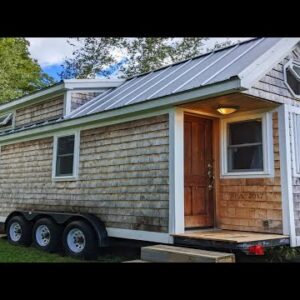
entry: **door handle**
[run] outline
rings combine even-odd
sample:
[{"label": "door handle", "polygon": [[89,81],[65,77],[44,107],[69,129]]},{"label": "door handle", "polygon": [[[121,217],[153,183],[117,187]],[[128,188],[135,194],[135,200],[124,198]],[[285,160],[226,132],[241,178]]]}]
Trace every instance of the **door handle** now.
[{"label": "door handle", "polygon": [[209,191],[213,190],[215,177],[213,174],[213,165],[210,163],[208,163],[208,171],[207,175],[208,173],[209,182],[208,189]]}]

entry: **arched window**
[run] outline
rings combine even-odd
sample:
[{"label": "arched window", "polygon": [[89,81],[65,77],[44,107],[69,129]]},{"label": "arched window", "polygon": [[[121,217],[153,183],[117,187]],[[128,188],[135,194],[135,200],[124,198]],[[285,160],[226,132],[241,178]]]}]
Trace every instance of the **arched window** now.
[{"label": "arched window", "polygon": [[284,66],[284,77],[285,83],[292,94],[295,97],[300,99],[300,61],[298,62],[291,60]]}]

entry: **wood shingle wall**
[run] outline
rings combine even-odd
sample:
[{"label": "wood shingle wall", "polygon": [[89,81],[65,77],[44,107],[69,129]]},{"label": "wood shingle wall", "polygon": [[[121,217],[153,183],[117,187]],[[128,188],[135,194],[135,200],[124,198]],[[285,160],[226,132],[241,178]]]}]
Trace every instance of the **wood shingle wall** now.
[{"label": "wood shingle wall", "polygon": [[64,102],[64,96],[62,95],[55,98],[35,104],[31,105],[27,107],[18,109],[16,112],[15,125],[17,126],[21,126],[39,121],[45,120],[57,117],[58,118],[63,116]]},{"label": "wood shingle wall", "polygon": [[219,200],[217,204],[219,213],[218,222],[218,226],[223,229],[251,231],[277,233],[282,233],[282,209],[281,194],[280,171],[279,151],[278,130],[278,117],[277,113],[273,113],[273,130],[274,152],[274,157],[275,177],[271,178],[252,178],[230,179],[220,179],[220,186]]},{"label": "wood shingle wall", "polygon": [[297,48],[288,55],[279,63],[275,66],[264,76],[250,89],[244,93],[269,100],[297,106],[300,106],[300,102],[290,93],[287,87],[284,82],[284,65],[291,59],[295,59],[300,60],[300,49]]},{"label": "wood shingle wall", "polygon": [[48,138],[8,145],[1,147],[0,166],[0,216],[7,216],[13,209],[28,209],[85,212],[97,214],[109,227],[162,232],[167,232],[168,220],[168,158],[169,154],[168,115],[164,115],[120,124],[81,131],[79,180],[71,182],[55,182],[51,180],[53,138]]},{"label": "wood shingle wall", "polygon": [[71,111],[72,111],[83,105],[91,100],[101,93],[97,92],[72,92],[71,97]]}]

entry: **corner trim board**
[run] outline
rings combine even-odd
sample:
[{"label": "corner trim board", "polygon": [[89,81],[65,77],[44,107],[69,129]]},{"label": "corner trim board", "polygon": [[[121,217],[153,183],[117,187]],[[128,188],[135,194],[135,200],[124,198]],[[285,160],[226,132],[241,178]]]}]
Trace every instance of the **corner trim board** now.
[{"label": "corner trim board", "polygon": [[184,232],[184,110],[179,108],[173,108],[169,114],[169,233],[173,234],[176,233],[180,233]]},{"label": "corner trim board", "polygon": [[289,127],[289,109],[288,105],[284,104],[278,108],[279,134],[279,141],[280,163],[281,180],[282,194],[282,202],[283,224],[283,234],[290,235],[290,245],[293,247],[297,246],[295,226],[293,195],[292,187],[291,152],[290,138]]}]

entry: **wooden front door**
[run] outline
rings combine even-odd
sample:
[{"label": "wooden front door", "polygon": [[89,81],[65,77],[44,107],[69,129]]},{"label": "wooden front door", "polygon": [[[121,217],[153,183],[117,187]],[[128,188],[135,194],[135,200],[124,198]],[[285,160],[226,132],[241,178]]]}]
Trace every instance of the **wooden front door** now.
[{"label": "wooden front door", "polygon": [[184,191],[185,226],[186,228],[197,227],[210,227],[214,225],[214,213],[213,204],[212,181],[213,177],[212,162],[212,120],[190,115],[185,115],[184,120]]}]

